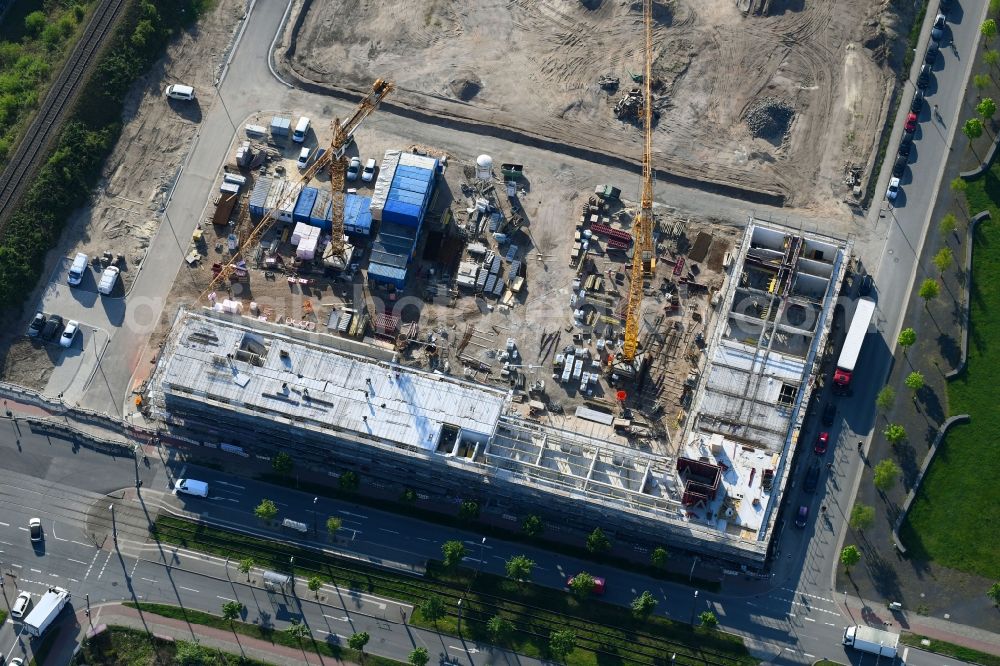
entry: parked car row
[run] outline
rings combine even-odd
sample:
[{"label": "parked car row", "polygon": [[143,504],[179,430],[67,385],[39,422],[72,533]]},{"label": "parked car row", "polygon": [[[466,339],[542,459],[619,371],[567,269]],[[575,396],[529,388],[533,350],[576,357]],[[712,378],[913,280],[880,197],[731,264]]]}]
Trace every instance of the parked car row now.
[{"label": "parked car row", "polygon": [[367,160],[363,168],[359,157],[352,157],[349,164],[346,175],[346,180],[351,181],[357,180],[359,176],[363,182],[371,182],[374,178],[376,167],[376,160],[371,158]]},{"label": "parked car row", "polygon": [[902,178],[908,164],[915,132],[919,123],[919,116],[925,103],[925,91],[929,86],[933,66],[937,60],[941,41],[944,36],[947,23],[947,12],[950,8],[950,0],[941,0],[938,11],[932,24],[931,37],[923,62],[916,79],[916,91],[911,101],[909,113],[904,123],[904,133],[897,152],[885,198],[891,202],[895,201],[900,191]]},{"label": "parked car row", "polygon": [[33,318],[26,333],[30,337],[36,337],[48,342],[54,341],[58,338],[60,346],[69,348],[79,333],[79,322],[75,320],[64,321],[60,315],[56,314],[47,315],[39,310]]}]

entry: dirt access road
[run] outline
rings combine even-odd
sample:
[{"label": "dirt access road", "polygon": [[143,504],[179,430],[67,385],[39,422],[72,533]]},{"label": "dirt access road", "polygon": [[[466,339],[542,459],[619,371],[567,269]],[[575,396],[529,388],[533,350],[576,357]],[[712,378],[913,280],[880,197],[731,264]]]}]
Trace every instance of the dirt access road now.
[{"label": "dirt access road", "polygon": [[[659,118],[654,139],[657,167],[681,177],[773,194],[788,204],[820,214],[838,215],[850,190],[844,183],[845,163],[866,164],[872,151],[893,76],[887,63],[898,57],[897,18],[882,1],[771,0],[771,16],[743,16],[733,0],[654,0],[654,71]],[[397,81],[398,89],[391,102],[435,114],[446,124],[449,117],[471,120],[635,160],[642,153],[639,127],[615,118],[613,108],[619,95],[633,85],[629,72],[642,72],[642,3],[636,0],[484,0],[475,4],[453,0],[424,0],[417,12],[408,0],[306,2],[299,19],[290,22],[289,49],[278,57],[298,78],[324,85],[363,90],[378,76]],[[603,74],[620,78],[619,90],[612,95],[597,84]]]}]

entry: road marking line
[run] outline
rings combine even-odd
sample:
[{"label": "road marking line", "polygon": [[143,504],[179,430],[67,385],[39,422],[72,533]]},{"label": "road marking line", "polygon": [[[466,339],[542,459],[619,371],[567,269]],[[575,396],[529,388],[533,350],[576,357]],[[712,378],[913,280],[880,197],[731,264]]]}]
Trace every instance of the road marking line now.
[{"label": "road marking line", "polygon": [[41,573],[41,570],[36,569],[34,568],[30,568],[30,571],[36,573]]},{"label": "road marking line", "polygon": [[157,580],[143,577],[141,577],[141,581],[142,580],[153,583],[158,583],[158,581]]},{"label": "road marking line", "polygon": [[76,579],[72,578],[68,578],[68,580],[74,582],[74,583],[78,583],[80,582]]},{"label": "road marking line", "polygon": [[13,546],[14,544],[8,542],[2,541],[0,541],[0,543],[10,546]]},{"label": "road marking line", "polygon": [[59,575],[58,574],[50,573],[49,575],[53,577],[59,577]]},{"label": "road marking line", "polygon": [[101,568],[97,578],[99,581],[102,577],[110,560],[112,555],[110,550],[106,559],[104,563]]},{"label": "road marking line", "polygon": [[243,490],[246,490],[245,486],[228,482],[222,481],[216,481],[217,485],[218,484],[229,486]]},{"label": "road marking line", "polygon": [[797,616],[793,613],[788,613],[787,615],[790,617],[795,617]]},{"label": "road marking line", "polygon": [[1,525],[5,527],[9,527],[11,525],[8,523],[4,522],[0,522],[0,526]]},{"label": "road marking line", "polygon": [[804,655],[805,656],[809,658],[815,658],[815,655],[808,653],[803,653]]},{"label": "road marking line", "polygon": [[812,618],[808,617],[804,617],[804,620],[814,622],[816,622],[816,620]]},{"label": "road marking line", "polygon": [[20,526],[17,528],[23,531],[29,531],[29,529],[25,527],[21,526]]},{"label": "road marking line", "polygon": [[834,627],[832,626],[838,626],[834,623],[823,623],[826,624],[828,626]]},{"label": "road marking line", "polygon": [[338,512],[344,515],[350,516],[358,518],[367,520],[368,516],[360,514],[356,514],[345,510],[339,510]]},{"label": "road marking line", "polygon": [[83,546],[91,548],[95,548],[95,544],[91,543],[86,543],[73,540],[72,543]]},{"label": "road marking line", "polygon": [[95,564],[98,557],[99,557],[100,551],[96,551],[93,558],[84,576],[84,581],[88,578]]},{"label": "road marking line", "polygon": [[323,617],[333,620],[344,622],[348,622],[350,617],[346,616],[333,616],[324,614]]},{"label": "road marking line", "polygon": [[68,561],[76,563],[82,565],[86,566],[87,564],[86,562],[82,561],[72,558],[67,558]]},{"label": "road marking line", "polygon": [[218,595],[217,594],[217,598],[225,601],[234,602],[237,600],[226,597]]},{"label": "road marking line", "polygon": [[18,568],[23,568],[22,565],[13,563],[11,563],[10,566]]},{"label": "road marking line", "polygon": [[200,593],[199,591],[194,589],[182,586],[177,586],[181,589],[196,593]]},{"label": "road marking line", "polygon": [[909,648],[908,646],[904,648],[904,651],[902,657],[902,663],[905,664],[907,663],[907,660]]},{"label": "road marking line", "polygon": [[385,528],[380,528],[379,527],[380,531],[387,532],[387,533],[399,535],[401,533],[400,532],[393,530],[392,530]]},{"label": "road marking line", "polygon": [[785,651],[794,652],[795,652],[795,650],[794,648],[786,647],[784,649]]}]

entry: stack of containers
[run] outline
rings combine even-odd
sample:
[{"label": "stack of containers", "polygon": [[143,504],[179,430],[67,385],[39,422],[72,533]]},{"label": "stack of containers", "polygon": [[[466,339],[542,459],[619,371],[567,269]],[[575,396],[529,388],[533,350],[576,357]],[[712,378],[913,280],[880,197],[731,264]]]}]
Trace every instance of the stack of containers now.
[{"label": "stack of containers", "polygon": [[390,150],[385,152],[374,188],[370,209],[373,220],[380,221],[390,188],[394,177],[395,171],[399,163],[401,152],[397,150]]},{"label": "stack of containers", "polygon": [[[313,226],[321,229],[325,232],[329,233],[332,228],[332,206],[331,195],[327,189],[319,190],[312,209],[309,214],[308,219],[308,223]],[[330,217],[326,217],[328,212],[331,213]]]},{"label": "stack of containers", "polygon": [[368,197],[364,197],[354,194],[347,194],[345,198],[344,211],[344,228],[347,233],[370,235],[372,223],[372,215],[370,210],[372,198]]},{"label": "stack of containers", "polygon": [[258,218],[263,217],[266,212],[271,209],[267,206],[268,200],[268,196],[273,184],[272,180],[267,177],[261,177],[257,179],[251,192],[249,208],[251,215]]},{"label": "stack of containers", "polygon": [[[314,260],[318,244],[320,232],[319,228],[311,225],[303,224],[303,230],[297,245],[296,255],[299,259],[306,260]],[[294,234],[293,236],[293,244],[294,242]]]},{"label": "stack of containers", "polygon": [[309,217],[318,195],[318,190],[313,187],[304,187],[299,195],[293,211],[292,221],[308,223]]}]

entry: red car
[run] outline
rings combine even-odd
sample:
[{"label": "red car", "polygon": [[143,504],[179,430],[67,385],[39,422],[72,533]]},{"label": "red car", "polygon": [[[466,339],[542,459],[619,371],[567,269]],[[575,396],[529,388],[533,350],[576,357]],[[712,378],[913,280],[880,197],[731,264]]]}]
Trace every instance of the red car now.
[{"label": "red car", "polygon": [[[594,583],[592,592],[597,595],[603,595],[605,592],[605,579],[601,577],[594,576]],[[575,577],[570,577],[567,581],[567,585],[571,586]]]},{"label": "red car", "polygon": [[910,133],[915,132],[917,125],[917,115],[911,112],[908,115],[904,125],[904,130]]},{"label": "red car", "polygon": [[816,454],[821,455],[825,454],[827,450],[829,441],[829,432],[820,432],[817,438],[814,450]]}]

